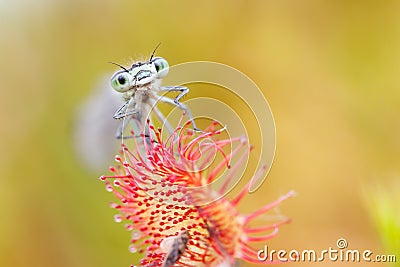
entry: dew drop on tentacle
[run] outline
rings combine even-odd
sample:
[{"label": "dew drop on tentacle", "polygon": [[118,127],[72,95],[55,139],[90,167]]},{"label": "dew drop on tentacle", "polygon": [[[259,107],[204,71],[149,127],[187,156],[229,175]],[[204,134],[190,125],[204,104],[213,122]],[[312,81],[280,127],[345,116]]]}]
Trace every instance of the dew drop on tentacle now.
[{"label": "dew drop on tentacle", "polygon": [[140,239],[142,235],[140,234],[142,233],[137,232],[134,232],[132,235],[132,239],[135,240],[139,239],[139,237]]},{"label": "dew drop on tentacle", "polygon": [[107,184],[106,187],[106,191],[108,192],[112,192],[113,190],[112,186],[109,184]]},{"label": "dew drop on tentacle", "polygon": [[135,227],[131,224],[125,224],[125,229],[128,231],[132,231],[134,228]]},{"label": "dew drop on tentacle", "polygon": [[132,253],[136,253],[137,251],[137,247],[135,245],[131,244],[129,246],[129,251]]},{"label": "dew drop on tentacle", "polygon": [[121,215],[117,214],[115,215],[114,216],[114,221],[118,223],[122,221],[122,219],[123,219]]}]

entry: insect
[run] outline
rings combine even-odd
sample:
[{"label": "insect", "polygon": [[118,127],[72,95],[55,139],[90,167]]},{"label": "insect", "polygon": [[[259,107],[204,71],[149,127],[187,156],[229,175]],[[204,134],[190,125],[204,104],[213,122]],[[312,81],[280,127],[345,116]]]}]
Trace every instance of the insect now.
[{"label": "insect", "polygon": [[166,253],[162,267],[169,267],[173,265],[177,262],[184,252],[186,250],[189,239],[189,234],[186,230],[181,232],[176,236],[168,237],[163,240],[160,245],[160,246]]},{"label": "insect", "polygon": [[[116,72],[112,77],[110,82],[113,89],[118,92],[124,94],[125,104],[117,110],[113,117],[115,119],[120,119],[127,118],[129,120],[134,119],[138,121],[142,128],[149,117],[151,110],[165,126],[171,134],[173,129],[165,117],[156,105],[159,102],[167,103],[175,106],[183,110],[188,116],[195,131],[199,131],[197,128],[190,110],[187,106],[178,101],[189,92],[189,88],[184,86],[161,86],[161,80],[166,77],[169,71],[169,64],[163,57],[153,57],[158,45],[151,55],[150,59],[145,62],[136,62],[128,69],[116,63],[110,62],[123,69]],[[123,138],[123,132],[128,123],[123,123],[118,129],[115,137],[119,139]],[[168,92],[179,92],[179,95],[174,99],[164,96]]]},{"label": "insect", "polygon": [[229,267],[232,266],[236,266],[235,260],[234,259],[226,250],[224,246],[220,240],[218,236],[218,231],[215,227],[210,225],[209,222],[205,222],[206,228],[209,234],[209,238],[211,242],[213,247],[217,252],[219,255],[223,256],[223,262],[218,266],[225,266]]}]

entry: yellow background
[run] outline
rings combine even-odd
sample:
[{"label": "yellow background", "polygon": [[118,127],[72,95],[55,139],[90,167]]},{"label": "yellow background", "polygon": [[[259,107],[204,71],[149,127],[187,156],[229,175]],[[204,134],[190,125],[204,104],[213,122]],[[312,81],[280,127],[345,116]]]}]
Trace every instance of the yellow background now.
[{"label": "yellow background", "polygon": [[[111,219],[115,212],[107,204],[115,198],[104,190],[104,184],[97,179],[100,174],[108,174],[107,166],[94,172],[87,169],[77,158],[73,138],[77,106],[87,98],[101,75],[114,72],[115,66],[105,63],[112,60],[124,64],[137,57],[147,57],[158,43],[163,42],[157,53],[167,58],[171,65],[189,61],[200,60],[221,62],[244,72],[261,88],[271,107],[277,127],[277,148],[275,161],[267,180],[259,191],[247,199],[242,211],[249,212],[293,189],[298,193],[297,197],[286,202],[279,208],[282,213],[293,219],[292,223],[281,228],[280,234],[268,244],[275,249],[325,249],[336,246],[336,239],[345,237],[351,249],[369,249],[376,253],[400,253],[384,250],[381,233],[373,222],[376,212],[369,210],[362,193],[366,186],[382,184],[384,188],[397,188],[400,175],[400,74],[400,1],[127,1],[12,1],[2,0],[0,4],[0,112],[1,116],[0,163],[0,266],[29,267],[66,266],[129,266],[136,261],[135,255],[128,253],[129,233]],[[360,266],[353,263],[296,263],[288,266]],[[398,202],[393,210],[386,211],[399,215]],[[389,266],[384,264],[370,263],[362,266]],[[395,231],[392,238],[400,240],[400,233]]]}]

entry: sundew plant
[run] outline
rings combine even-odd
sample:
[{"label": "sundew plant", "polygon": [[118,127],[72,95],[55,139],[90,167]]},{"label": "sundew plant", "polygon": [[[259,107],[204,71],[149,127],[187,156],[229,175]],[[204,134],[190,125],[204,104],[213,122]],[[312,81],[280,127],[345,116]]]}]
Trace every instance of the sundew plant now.
[{"label": "sundew plant", "polygon": [[[114,219],[118,222],[124,221],[126,229],[132,232],[130,251],[143,254],[143,258],[134,266],[235,266],[235,262],[239,259],[249,262],[261,264],[274,264],[274,261],[260,261],[257,257],[256,242],[264,242],[276,236],[281,225],[288,223],[290,219],[282,219],[270,224],[259,227],[251,226],[252,222],[278,205],[287,198],[294,196],[293,191],[262,207],[249,214],[242,214],[236,207],[248,194],[251,184],[262,176],[263,170],[258,171],[237,196],[228,199],[225,192],[236,170],[244,161],[244,156],[250,153],[246,138],[238,137],[225,139],[219,138],[224,129],[213,123],[202,132],[196,132],[187,124],[183,126],[178,125],[171,135],[163,139],[161,129],[157,129],[147,120],[145,133],[138,138],[131,138],[132,142],[123,144],[120,155],[116,156],[117,166],[109,168],[114,175],[100,177],[105,182],[107,191],[112,192],[118,200],[110,206],[119,211]],[[215,189],[212,185],[222,171],[226,173],[225,180],[219,189]],[[238,159],[234,166],[229,165],[234,157]],[[225,152],[227,148],[232,148],[229,153]]]}]

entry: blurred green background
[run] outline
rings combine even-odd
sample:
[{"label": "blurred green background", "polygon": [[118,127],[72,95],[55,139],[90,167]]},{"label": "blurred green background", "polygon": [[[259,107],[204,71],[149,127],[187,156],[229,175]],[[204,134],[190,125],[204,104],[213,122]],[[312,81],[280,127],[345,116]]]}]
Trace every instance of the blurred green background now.
[{"label": "blurred green background", "polygon": [[[370,249],[376,254],[396,254],[400,262],[400,181],[400,15],[400,1],[101,1],[0,0],[0,79],[1,148],[0,209],[0,266],[30,267],[65,266],[126,266],[137,261],[128,251],[129,233],[111,219],[115,212],[107,204],[115,198],[104,190],[104,184],[97,179],[100,174],[108,173],[107,167],[92,172],[77,158],[73,138],[77,107],[89,96],[101,76],[114,71],[115,67],[105,62],[114,61],[125,64],[132,58],[147,57],[158,43],[163,42],[157,53],[168,59],[171,65],[194,60],[217,61],[239,69],[256,82],[268,99],[275,118],[277,130],[277,153],[269,177],[258,192],[245,201],[248,212],[294,188],[298,195],[281,206],[280,211],[294,220],[291,224],[282,228],[280,234],[268,244],[275,249],[325,249],[336,246],[336,240],[341,237],[346,238],[351,249]],[[316,263],[296,263],[289,266],[312,266]],[[341,266],[345,263],[325,262],[319,264]],[[368,266],[390,266],[382,263],[367,263]]]}]

